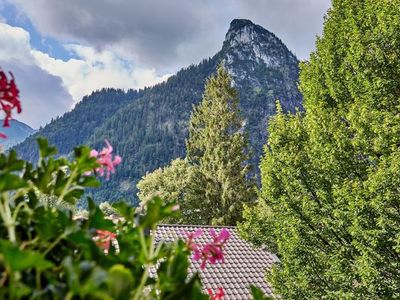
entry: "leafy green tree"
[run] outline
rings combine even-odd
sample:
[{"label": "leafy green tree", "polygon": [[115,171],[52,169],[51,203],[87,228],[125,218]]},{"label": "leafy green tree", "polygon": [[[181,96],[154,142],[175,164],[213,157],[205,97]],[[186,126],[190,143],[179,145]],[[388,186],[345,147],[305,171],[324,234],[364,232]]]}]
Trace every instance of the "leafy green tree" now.
[{"label": "leafy green tree", "polygon": [[240,115],[236,90],[232,87],[230,75],[220,65],[216,75],[208,79],[202,101],[193,111],[190,122],[189,135],[187,142],[187,155],[185,160],[175,160],[171,165],[147,175],[138,185],[140,191],[138,195],[142,202],[148,197],[155,193],[162,195],[167,201],[176,200],[180,203],[182,211],[182,221],[197,224],[217,224],[234,225],[242,216],[243,204],[253,202],[255,198],[254,182],[251,177],[248,163],[249,155],[247,138],[243,128],[244,122]]},{"label": "leafy green tree", "polygon": [[188,175],[189,166],[185,160],[179,158],[172,161],[171,164],[163,168],[159,168],[151,173],[146,174],[138,184],[137,186],[139,190],[138,196],[141,202],[141,205],[145,205],[145,203],[155,195],[159,196],[167,202],[174,202],[178,201],[182,203],[184,191],[187,186]]},{"label": "leafy green tree", "polygon": [[[400,98],[400,0],[336,0],[325,21],[323,36],[317,40],[317,49],[311,56],[310,61],[301,65],[300,88],[304,98],[305,114],[286,115],[280,110],[269,126],[269,140],[261,166],[262,178],[262,205],[270,211],[266,222],[272,226],[263,227],[257,239],[271,248],[276,247],[280,260],[267,277],[276,292],[286,299],[398,299],[400,295]],[[241,227],[246,231],[255,227],[253,216]]]},{"label": "leafy green tree", "polygon": [[[187,141],[187,161],[198,168],[200,174],[192,184],[190,191],[199,191],[200,195],[196,193],[189,193],[186,200],[194,204],[193,206],[198,207],[197,215],[206,223],[233,225],[241,218],[244,203],[251,203],[254,199],[254,186],[249,174],[250,169],[247,162],[249,158],[247,138],[243,129],[244,121],[240,116],[238,105],[239,101],[236,90],[232,86],[231,78],[220,64],[215,76],[209,78],[206,84],[202,102],[194,110],[191,117],[189,131],[189,137]],[[200,201],[202,205],[195,205]]]},{"label": "leafy green tree", "polygon": [[177,203],[180,207],[182,215],[177,218],[169,218],[162,222],[169,223],[195,223],[195,218],[193,215],[193,207],[188,207],[188,204],[185,200],[185,196],[189,189],[190,184],[195,178],[197,172],[195,168],[188,164],[186,160],[178,158],[172,161],[171,164],[163,168],[159,168],[151,173],[146,174],[139,182],[137,186],[139,190],[138,197],[140,201],[140,210],[145,211],[149,200],[151,200],[154,196],[158,196],[163,199],[166,203]]}]

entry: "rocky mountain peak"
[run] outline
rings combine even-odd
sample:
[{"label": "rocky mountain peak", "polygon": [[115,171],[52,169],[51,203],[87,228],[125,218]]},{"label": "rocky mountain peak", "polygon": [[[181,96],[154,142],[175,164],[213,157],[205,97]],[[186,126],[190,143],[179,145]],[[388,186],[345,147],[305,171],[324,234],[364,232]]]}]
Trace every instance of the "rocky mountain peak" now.
[{"label": "rocky mountain peak", "polygon": [[220,53],[224,65],[228,70],[237,86],[250,84],[255,87],[265,86],[265,82],[260,81],[260,74],[267,74],[269,70],[280,70],[284,74],[291,74],[287,77],[296,77],[298,72],[298,59],[292,54],[281,40],[271,32],[247,19],[234,19],[231,23]]},{"label": "rocky mountain peak", "polygon": [[224,40],[229,43],[230,46],[236,46],[245,44],[249,44],[253,42],[258,39],[260,35],[268,36],[269,35],[274,35],[268,31],[260,26],[255,24],[249,20],[245,19],[234,19],[231,23],[228,31]]}]

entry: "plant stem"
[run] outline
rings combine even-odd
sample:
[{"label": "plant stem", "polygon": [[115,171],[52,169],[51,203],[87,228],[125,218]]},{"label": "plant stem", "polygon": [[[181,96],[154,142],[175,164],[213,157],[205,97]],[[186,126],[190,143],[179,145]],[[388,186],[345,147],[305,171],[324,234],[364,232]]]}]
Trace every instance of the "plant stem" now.
[{"label": "plant stem", "polygon": [[135,293],[133,300],[139,300],[141,295],[143,295],[143,289],[145,285],[145,283],[148,277],[149,271],[148,266],[146,266],[145,270],[142,275],[141,279],[140,284]]},{"label": "plant stem", "polygon": [[64,188],[61,193],[58,199],[56,204],[59,205],[64,198],[66,194],[67,194],[77,172],[77,170],[75,169],[73,169]]},{"label": "plant stem", "polygon": [[3,201],[0,202],[0,214],[4,222],[4,224],[7,228],[9,239],[11,243],[16,244],[16,240],[15,223],[11,213],[10,205],[9,200],[8,193],[3,193],[2,196]]},{"label": "plant stem", "polygon": [[[140,228],[140,239],[143,250],[144,248],[145,256],[147,261],[152,261],[154,258],[154,228],[152,228],[153,235],[150,231],[150,240],[149,249],[147,249],[147,245],[145,240],[143,228]],[[145,269],[142,275],[141,279],[140,284],[135,293],[133,300],[138,300],[141,295],[143,295],[143,291],[144,287],[149,275],[150,269],[153,265],[152,263],[147,263],[146,261]]]},{"label": "plant stem", "polygon": [[64,237],[65,239],[65,234],[61,234],[55,241],[54,239],[54,242],[47,248],[43,254],[44,254],[45,257],[51,249],[52,250]]}]

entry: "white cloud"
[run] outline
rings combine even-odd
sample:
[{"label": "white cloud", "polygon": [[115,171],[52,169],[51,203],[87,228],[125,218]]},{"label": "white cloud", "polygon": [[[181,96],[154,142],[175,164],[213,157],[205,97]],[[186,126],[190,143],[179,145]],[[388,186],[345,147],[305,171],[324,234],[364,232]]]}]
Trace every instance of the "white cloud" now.
[{"label": "white cloud", "polygon": [[[35,128],[36,128],[49,122],[54,117],[63,113],[71,108],[73,104],[72,97],[65,89],[60,78],[50,74],[36,65],[30,44],[30,34],[21,28],[14,27],[0,22],[0,66],[5,71],[12,71],[16,79],[17,84],[20,91],[20,98],[22,102],[22,114],[13,116]],[[4,117],[0,113],[0,118]]]},{"label": "white cloud", "polygon": [[213,55],[220,49],[226,32],[232,19],[239,18],[249,19],[271,31],[281,38],[288,47],[302,59],[308,58],[310,51],[314,49],[315,35],[321,32],[324,14],[331,4],[331,0],[205,0],[198,1],[178,0],[120,0],[116,1],[104,0],[37,0],[33,1],[21,0],[7,0],[16,6],[21,13],[26,15],[42,35],[52,37],[58,40],[84,44],[94,48],[118,53],[121,57],[133,60],[143,66],[155,67],[158,71],[165,72],[175,71],[192,63],[196,63],[209,56]]},{"label": "white cloud", "polygon": [[81,100],[84,95],[89,94],[94,90],[106,87],[123,88],[140,88],[153,85],[166,79],[169,75],[158,76],[154,69],[135,67],[134,63],[123,59],[113,52],[105,50],[99,51],[91,47],[74,44],[65,45],[66,49],[74,53],[76,58],[65,61],[52,57],[45,53],[32,48],[29,33],[22,28],[14,27],[4,23],[0,23],[0,65],[6,70],[14,71],[16,79],[21,91],[21,98],[24,103],[24,113],[18,118],[36,127],[46,124],[51,118],[64,113],[72,108],[73,104]]},{"label": "white cloud", "polygon": [[32,64],[32,56],[30,50],[30,36],[28,32],[21,28],[13,27],[9,25],[4,23],[0,23],[0,61],[17,61],[24,64]]},{"label": "white cloud", "polygon": [[51,74],[58,76],[62,79],[65,86],[73,97],[75,101],[79,101],[85,95],[94,90],[106,87],[122,88],[126,89],[131,88],[139,88],[153,85],[166,79],[169,75],[157,76],[154,69],[145,69],[132,67],[132,62],[125,61],[112,52],[104,50],[98,51],[90,47],[79,45],[66,45],[66,48],[74,53],[80,59],[70,59],[67,61],[50,57],[49,55],[39,51],[33,50],[32,53],[39,66]]}]

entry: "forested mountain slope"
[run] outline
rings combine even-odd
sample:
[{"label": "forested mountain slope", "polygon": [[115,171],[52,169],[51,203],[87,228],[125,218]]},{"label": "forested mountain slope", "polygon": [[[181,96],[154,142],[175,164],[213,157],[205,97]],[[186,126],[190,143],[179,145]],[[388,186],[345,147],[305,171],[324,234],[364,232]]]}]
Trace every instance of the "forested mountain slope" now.
[{"label": "forested mountain slope", "polygon": [[[109,89],[97,92],[86,98],[72,111],[39,131],[37,135],[44,135],[59,147],[61,154],[67,154],[76,144],[87,143],[97,148],[102,148],[105,138],[109,139],[116,152],[123,157],[123,162],[112,180],[104,184],[101,190],[97,191],[94,196],[99,201],[116,199],[120,197],[126,197],[132,200],[136,199],[136,183],[145,173],[167,164],[173,159],[184,154],[189,119],[193,105],[200,103],[205,81],[215,71],[219,63],[223,63],[230,73],[239,92],[241,112],[246,121],[246,128],[249,132],[253,154],[253,163],[257,167],[266,139],[267,118],[275,113],[275,102],[279,99],[284,109],[292,111],[297,107],[301,107],[301,96],[297,90],[298,70],[298,60],[274,34],[248,20],[233,20],[222,48],[214,57],[204,60],[199,64],[184,68],[165,82],[138,92],[131,91],[126,93]],[[27,158],[32,159],[34,146],[32,139],[18,146],[17,150]],[[85,128],[83,134],[77,133]],[[101,108],[109,110],[104,112]]]},{"label": "forested mountain slope", "polygon": [[95,129],[105,122],[105,120],[113,116],[114,113],[129,101],[133,101],[141,91],[130,90],[126,92],[119,89],[105,88],[84,97],[75,107],[72,111],[68,112],[52,121],[44,127],[39,129],[36,133],[28,138],[22,143],[13,148],[25,159],[36,162],[38,158],[38,149],[36,139],[39,135],[47,138],[51,144],[56,145],[60,155],[67,155],[76,146],[87,142],[88,138],[92,135]]}]

